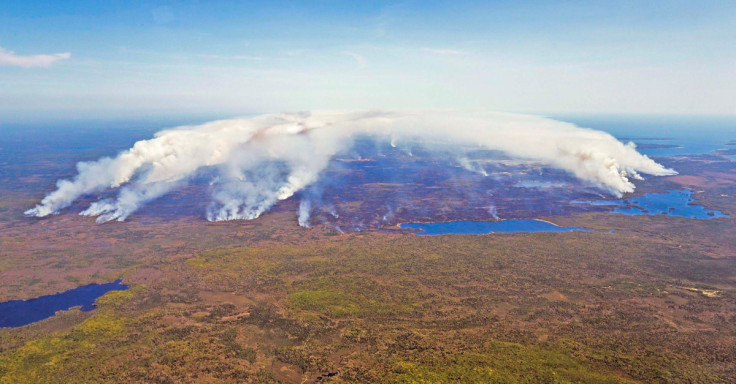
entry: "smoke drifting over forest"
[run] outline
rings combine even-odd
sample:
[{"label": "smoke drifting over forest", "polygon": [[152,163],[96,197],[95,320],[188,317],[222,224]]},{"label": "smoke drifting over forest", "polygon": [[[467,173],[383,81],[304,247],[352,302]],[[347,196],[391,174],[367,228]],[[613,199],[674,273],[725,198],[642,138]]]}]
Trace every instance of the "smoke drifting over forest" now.
[{"label": "smoke drifting over forest", "polygon": [[[316,182],[335,156],[348,152],[357,137],[370,137],[389,142],[394,146],[409,143],[453,153],[462,167],[485,176],[483,167],[467,160],[468,151],[483,149],[502,152],[511,158],[537,162],[569,173],[581,180],[618,197],[636,188],[630,179],[641,179],[640,173],[658,176],[676,174],[637,151],[632,143],[624,144],[605,132],[578,127],[572,124],[529,115],[481,112],[432,111],[410,112],[374,111],[341,112],[316,111],[265,115],[251,118],[215,121],[196,126],[185,126],[158,132],[152,139],[139,141],[113,158],[107,157],[91,162],[77,163],[78,174],[72,180],[58,180],[56,189],[45,197],[38,206],[26,211],[27,215],[42,217],[59,212],[81,197],[116,190],[118,197],[101,199],[80,213],[86,216],[96,216],[98,222],[124,220],[143,205],[187,184],[191,179],[205,171],[213,175],[210,185],[211,201],[205,217],[213,221],[257,218],[279,201],[287,199]],[[300,205],[298,216],[300,225],[308,225],[312,202],[305,200]]]}]

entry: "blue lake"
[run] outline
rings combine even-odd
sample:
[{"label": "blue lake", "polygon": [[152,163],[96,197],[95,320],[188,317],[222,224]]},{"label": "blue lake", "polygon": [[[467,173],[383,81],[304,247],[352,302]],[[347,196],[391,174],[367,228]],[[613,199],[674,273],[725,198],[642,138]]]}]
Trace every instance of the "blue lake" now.
[{"label": "blue lake", "polygon": [[54,316],[58,311],[71,309],[72,307],[81,306],[81,311],[90,311],[95,309],[95,301],[107,292],[117,290],[125,290],[130,287],[121,283],[122,279],[111,283],[86,285],[63,292],[27,300],[16,300],[0,303],[0,328],[10,328],[23,326]]},{"label": "blue lake", "polygon": [[417,235],[469,234],[511,233],[526,232],[559,232],[582,231],[591,231],[587,229],[574,227],[561,227],[545,221],[528,219],[516,219],[512,220],[492,221],[460,221],[429,223],[404,223],[399,226],[403,229],[418,229]]},{"label": "blue lake", "polygon": [[662,214],[666,215],[696,219],[709,219],[729,216],[719,211],[714,210],[710,210],[701,205],[691,204],[697,200],[692,197],[692,191],[685,189],[681,190],[672,190],[662,193],[650,193],[643,196],[629,199],[617,200],[601,200],[587,202],[593,205],[611,205],[617,207],[611,212],[629,215],[655,215]]}]

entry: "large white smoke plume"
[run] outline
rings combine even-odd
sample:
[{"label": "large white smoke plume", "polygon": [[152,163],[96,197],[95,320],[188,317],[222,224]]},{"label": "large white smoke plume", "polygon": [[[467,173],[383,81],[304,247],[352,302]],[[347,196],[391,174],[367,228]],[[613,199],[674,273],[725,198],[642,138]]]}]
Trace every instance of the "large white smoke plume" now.
[{"label": "large white smoke plume", "polygon": [[[213,221],[256,218],[280,200],[286,199],[316,181],[333,156],[349,147],[357,135],[379,136],[393,144],[419,141],[430,147],[487,149],[502,151],[515,158],[537,161],[568,172],[617,196],[635,189],[629,178],[640,179],[639,173],[654,175],[676,174],[636,151],[634,144],[623,144],[609,134],[550,119],[526,115],[480,112],[408,112],[362,111],[358,112],[311,112],[265,115],[252,118],[216,121],[197,126],[186,126],[158,132],[153,139],[140,141],[114,158],[103,158],[93,162],[82,162],[77,165],[78,175],[72,180],[59,180],[56,189],[25,214],[40,217],[58,212],[83,195],[98,193],[110,188],[119,188],[118,198],[101,200],[90,205],[81,215],[97,216],[97,221],[123,220],[144,204],[186,184],[199,170],[214,169],[218,176],[213,183],[212,201],[206,216]],[[305,200],[299,214],[306,226],[310,207]],[[481,172],[477,165],[468,163],[462,166]]]}]

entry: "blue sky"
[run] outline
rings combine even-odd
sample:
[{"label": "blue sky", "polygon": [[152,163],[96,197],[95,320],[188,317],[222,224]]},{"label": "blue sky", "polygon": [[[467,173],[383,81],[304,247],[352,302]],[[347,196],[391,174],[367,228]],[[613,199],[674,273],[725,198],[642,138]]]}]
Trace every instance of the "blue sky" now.
[{"label": "blue sky", "polygon": [[51,118],[205,114],[224,117],[259,112],[312,109],[379,108],[474,108],[533,113],[599,113],[736,114],[736,1],[559,1],[337,2],[330,1],[306,2],[132,1],[28,1],[4,0],[0,12],[0,118],[7,121]]}]

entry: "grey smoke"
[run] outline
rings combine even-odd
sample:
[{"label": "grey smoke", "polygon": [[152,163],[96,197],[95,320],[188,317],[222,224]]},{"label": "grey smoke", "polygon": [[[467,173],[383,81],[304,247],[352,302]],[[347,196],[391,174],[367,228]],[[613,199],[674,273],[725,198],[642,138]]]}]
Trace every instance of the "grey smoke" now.
[{"label": "grey smoke", "polygon": [[311,212],[311,202],[306,199],[302,199],[299,206],[298,211],[298,224],[302,227],[310,227],[309,221]]},{"label": "grey smoke", "polygon": [[495,205],[490,205],[488,212],[491,217],[496,220],[498,220],[500,219],[497,213],[497,209]]}]

